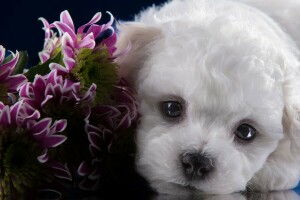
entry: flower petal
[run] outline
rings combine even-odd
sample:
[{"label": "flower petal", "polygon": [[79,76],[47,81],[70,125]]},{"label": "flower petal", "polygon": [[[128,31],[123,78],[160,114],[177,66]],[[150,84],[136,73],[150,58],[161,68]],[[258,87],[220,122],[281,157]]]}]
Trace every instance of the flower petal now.
[{"label": "flower petal", "polygon": [[27,98],[31,97],[30,96],[30,91],[29,93],[30,89],[29,91],[30,87],[30,82],[29,84],[25,84],[20,87],[19,93],[20,97]]},{"label": "flower petal", "polygon": [[105,44],[107,46],[111,56],[112,54],[113,56],[113,52],[114,53],[116,49],[115,45],[117,41],[117,38],[116,33],[113,33],[112,35],[102,41],[101,44]]},{"label": "flower petal", "polygon": [[102,30],[102,26],[101,25],[93,24],[89,27],[89,28],[87,32],[85,33],[88,34],[93,33],[94,38],[96,38],[100,33],[101,35]]},{"label": "flower petal", "polygon": [[35,78],[33,82],[34,88],[34,90],[36,90],[40,92],[44,92],[44,90],[46,86],[46,82],[45,80],[41,75],[37,74],[36,76],[35,74]]},{"label": "flower petal", "polygon": [[44,147],[56,147],[60,145],[61,144],[66,141],[67,137],[63,135],[50,135],[46,137],[45,140],[43,140],[41,145]]},{"label": "flower petal", "polygon": [[76,47],[77,43],[77,37],[75,41],[74,40],[70,35],[71,34],[66,33],[65,32],[61,38],[61,44],[62,48],[66,47],[67,46],[71,47],[73,49]]},{"label": "flower petal", "polygon": [[49,24],[47,20],[45,18],[41,17],[37,19],[41,21],[42,21],[44,27],[43,28],[44,32],[45,30],[45,38],[50,38],[51,36],[50,29],[49,28]]},{"label": "flower petal", "polygon": [[4,82],[7,78],[12,72],[12,69],[11,68],[1,69],[2,66],[0,64],[0,82]]},{"label": "flower petal", "polygon": [[60,21],[66,24],[74,31],[75,31],[74,24],[72,19],[68,11],[66,10],[64,11],[60,14]]},{"label": "flower petal", "polygon": [[85,131],[88,132],[98,132],[101,130],[99,128],[90,124],[86,124],[85,127]]},{"label": "flower petal", "polygon": [[48,28],[49,27],[49,23],[48,22],[45,18],[41,17],[39,17],[38,20],[42,21],[44,28]]},{"label": "flower petal", "polygon": [[67,126],[67,120],[63,119],[61,120],[59,120],[55,121],[51,128],[50,134],[51,133],[60,132],[64,131]]},{"label": "flower petal", "polygon": [[46,149],[45,147],[41,155],[37,157],[38,161],[41,163],[46,163],[48,160],[49,159],[47,147]]},{"label": "flower petal", "polygon": [[104,30],[105,30],[110,27],[111,27],[114,21],[114,18],[112,14],[108,11],[106,13],[110,15],[110,21],[109,22],[105,24]]},{"label": "flower petal", "polygon": [[[64,75],[68,74],[69,70],[68,72],[68,69],[59,64],[55,63],[50,63],[49,66],[50,70],[57,70],[57,75]],[[51,73],[55,73],[53,72],[49,73],[53,76],[54,74]]]},{"label": "flower petal", "polygon": [[74,52],[73,49],[69,46],[64,46],[63,48],[62,46],[62,51],[63,55],[69,57],[74,58],[75,54],[74,56]]},{"label": "flower petal", "polygon": [[65,56],[63,59],[63,61],[68,71],[72,70],[74,68],[75,64],[75,60],[73,58],[67,57]]},{"label": "flower petal", "polygon": [[87,163],[86,161],[82,161],[77,170],[77,173],[81,176],[86,176],[90,171],[90,167]]},{"label": "flower petal", "polygon": [[93,168],[93,171],[89,174],[88,178],[92,180],[96,180],[100,178],[101,174],[101,170],[99,166],[97,165],[96,165],[94,170]]},{"label": "flower petal", "polygon": [[21,107],[23,103],[22,101],[19,101],[17,102],[11,106],[11,113],[10,111],[11,117],[11,123],[17,125],[18,125],[17,122],[17,118],[19,114]]},{"label": "flower petal", "polygon": [[41,102],[41,107],[44,108],[44,107],[49,100],[53,98],[53,95],[46,95],[45,99],[43,99],[45,100]]},{"label": "flower petal", "polygon": [[93,146],[99,150],[100,150],[102,149],[98,146],[101,144],[101,137],[98,133],[94,132],[89,132],[88,134],[88,138],[90,142]]},{"label": "flower petal", "polygon": [[2,65],[0,65],[0,80],[3,79],[2,74],[4,73],[6,74],[8,70],[9,72],[9,76],[12,73],[19,59],[19,54],[17,50],[16,53],[17,54],[13,54],[12,52],[13,57],[10,61]]},{"label": "flower petal", "polygon": [[126,114],[119,122],[119,123],[115,125],[117,127],[112,127],[116,129],[117,129],[121,127],[122,128],[129,128],[131,124],[131,119],[129,115],[130,114]]},{"label": "flower petal", "polygon": [[50,58],[50,54],[47,52],[43,51],[38,53],[39,58],[43,64],[45,62]]},{"label": "flower petal", "polygon": [[8,92],[16,92],[19,87],[23,84],[27,82],[27,77],[22,74],[16,74],[18,75],[11,76],[6,79],[7,89]]},{"label": "flower petal", "polygon": [[4,106],[2,110],[0,112],[1,112],[0,115],[0,124],[5,125],[10,125],[11,123],[10,109],[9,106]]},{"label": "flower petal", "polygon": [[52,119],[50,118],[45,118],[35,123],[35,125],[33,125],[30,129],[31,132],[35,133],[39,133],[44,130],[47,129],[51,130],[50,129],[50,126],[52,122]]},{"label": "flower petal", "polygon": [[96,43],[95,42],[93,33],[89,33],[91,34],[86,35],[81,41],[79,44],[79,48],[85,48],[92,49],[94,48]]},{"label": "flower petal", "polygon": [[[48,129],[44,129],[44,130],[39,131],[41,132],[34,133],[30,133],[32,138],[34,138],[34,140],[36,140],[39,144],[41,146],[45,148],[48,147],[43,144],[43,143],[45,139],[49,133],[49,130]],[[31,123],[27,122],[27,126],[29,127],[31,126],[36,122],[31,121],[29,122]],[[31,128],[27,128],[29,129]],[[29,124],[31,125],[28,125]]]},{"label": "flower petal", "polygon": [[86,27],[92,24],[94,24],[100,20],[102,15],[101,12],[99,12],[95,14],[91,20],[87,23],[79,27],[77,31],[78,34],[83,34],[83,32],[85,28]]},{"label": "flower petal", "polygon": [[48,161],[47,164],[50,167],[54,170],[54,175],[59,178],[65,179],[71,181],[72,179],[72,177],[69,169],[66,164],[64,166],[63,164],[56,161],[50,160],[52,161]]},{"label": "flower petal", "polygon": [[78,87],[78,90],[75,89],[74,86],[74,82],[70,81],[72,80],[66,79],[64,81],[63,89],[64,87],[67,91],[78,91],[79,89]]},{"label": "flower petal", "polygon": [[4,103],[0,101],[0,110],[1,110],[6,106],[3,104]]},{"label": "flower petal", "polygon": [[[56,25],[54,26],[64,34],[62,35],[68,34],[71,38],[72,43],[76,45],[77,43],[77,37],[73,29],[66,24],[61,22],[55,22],[52,24]],[[74,45],[73,47],[75,47]]]},{"label": "flower petal", "polygon": [[40,114],[39,110],[38,110],[33,107],[28,103],[27,102],[22,105],[22,115],[20,117],[23,121],[34,120],[38,119],[39,117],[40,119]]},{"label": "flower petal", "polygon": [[81,102],[84,103],[82,102],[87,103],[92,103],[94,100],[96,93],[97,85],[93,83],[83,97],[82,96]]},{"label": "flower petal", "polygon": [[5,56],[5,49],[1,44],[0,46],[0,65],[3,61]]}]

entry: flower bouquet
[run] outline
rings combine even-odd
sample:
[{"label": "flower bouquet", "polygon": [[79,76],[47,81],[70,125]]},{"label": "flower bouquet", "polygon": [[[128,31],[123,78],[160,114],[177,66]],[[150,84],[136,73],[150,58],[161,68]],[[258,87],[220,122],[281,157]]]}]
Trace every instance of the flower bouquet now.
[{"label": "flower bouquet", "polygon": [[126,50],[120,50],[121,54],[117,55],[115,46],[117,38],[112,13],[106,12],[110,17],[109,21],[101,25],[97,24],[101,18],[101,13],[96,13],[90,21],[76,29],[68,11],[63,11],[60,16],[60,21],[49,23],[45,18],[40,18],[43,24],[45,33],[44,49],[39,53],[40,63],[31,67],[26,66],[28,59],[27,53],[22,51],[8,52],[4,47],[0,45],[0,199],[10,198],[15,199],[30,197],[46,192],[55,192],[61,197],[74,189],[82,191],[96,192],[107,183],[104,181],[112,178],[107,175],[115,168],[121,168],[125,165],[119,155],[131,156],[134,152],[133,136],[138,117],[137,109],[138,105],[133,91],[124,78],[120,77],[115,59],[122,54],[126,54]]}]

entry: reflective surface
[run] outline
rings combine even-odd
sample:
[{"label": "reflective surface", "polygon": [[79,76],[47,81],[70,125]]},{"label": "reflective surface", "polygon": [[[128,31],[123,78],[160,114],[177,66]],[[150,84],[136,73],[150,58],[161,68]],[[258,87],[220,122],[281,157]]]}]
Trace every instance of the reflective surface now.
[{"label": "reflective surface", "polygon": [[300,200],[300,195],[299,195],[294,191],[282,191],[278,192],[274,192],[262,194],[263,193],[252,193],[245,195],[237,193],[233,194],[225,195],[221,195],[201,196],[190,195],[188,196],[181,196],[161,195],[154,196],[150,199],[153,200]]},{"label": "reflective surface", "polygon": [[[129,194],[124,195],[116,193],[110,193],[112,194],[104,197],[95,196],[83,198],[78,198],[81,200],[108,200],[117,199],[144,200],[300,200],[300,194],[298,194],[294,191],[283,191],[281,192],[261,193],[253,193],[245,195],[237,193],[233,194],[223,195],[215,195],[197,196],[193,195],[185,196],[160,195],[139,195],[137,196],[133,194],[132,196]],[[71,198],[74,199],[79,199],[77,198]]]}]

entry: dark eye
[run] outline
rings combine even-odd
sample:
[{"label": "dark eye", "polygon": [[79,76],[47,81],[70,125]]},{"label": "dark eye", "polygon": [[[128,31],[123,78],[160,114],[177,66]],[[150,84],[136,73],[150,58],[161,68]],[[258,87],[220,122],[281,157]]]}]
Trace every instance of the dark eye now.
[{"label": "dark eye", "polygon": [[246,141],[251,141],[255,137],[257,132],[255,128],[248,124],[242,124],[240,125],[236,128],[236,129],[234,133],[239,139]]},{"label": "dark eye", "polygon": [[173,118],[177,118],[181,116],[182,114],[182,106],[180,102],[176,101],[165,101],[161,103],[161,108],[162,112],[166,117]]}]

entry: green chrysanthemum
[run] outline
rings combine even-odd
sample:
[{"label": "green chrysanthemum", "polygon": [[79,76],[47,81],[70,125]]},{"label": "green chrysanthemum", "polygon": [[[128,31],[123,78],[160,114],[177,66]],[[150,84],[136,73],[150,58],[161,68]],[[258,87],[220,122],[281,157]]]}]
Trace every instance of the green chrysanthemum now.
[{"label": "green chrysanthemum", "polygon": [[81,88],[86,91],[93,83],[97,85],[96,95],[95,99],[95,103],[103,103],[108,102],[113,91],[113,87],[116,83],[118,78],[117,71],[117,64],[112,61],[108,48],[105,46],[100,46],[94,49],[89,49],[85,48],[81,49],[76,58],[75,66],[71,72],[71,76],[74,76],[76,80],[79,80],[81,84]]},{"label": "green chrysanthemum", "polygon": [[3,85],[0,84],[0,101],[1,101],[6,104],[7,104],[7,87]]},{"label": "green chrysanthemum", "polygon": [[43,167],[41,163],[38,162],[37,157],[40,153],[40,149],[38,145],[25,133],[23,129],[19,128],[16,129],[6,128],[5,129],[1,127],[0,130],[1,133],[0,138],[0,198],[9,197],[15,197],[24,194],[27,188],[34,188],[40,184],[40,177],[43,171]]}]

